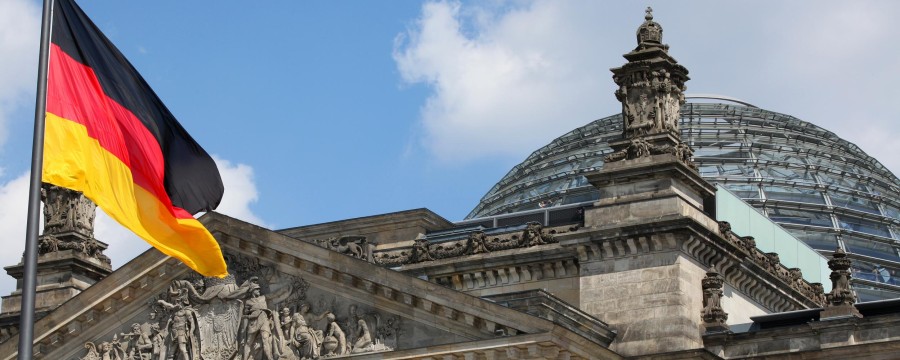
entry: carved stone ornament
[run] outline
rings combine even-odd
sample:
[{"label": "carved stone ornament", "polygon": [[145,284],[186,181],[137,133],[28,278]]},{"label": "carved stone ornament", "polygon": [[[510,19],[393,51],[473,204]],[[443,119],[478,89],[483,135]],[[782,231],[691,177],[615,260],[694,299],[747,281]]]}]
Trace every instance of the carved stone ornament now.
[{"label": "carved stone ornament", "polygon": [[414,263],[426,261],[433,261],[434,259],[431,254],[428,243],[427,239],[422,235],[415,239],[412,251],[411,263]]},{"label": "carved stone ornament", "polygon": [[314,240],[315,243],[322,247],[359,259],[372,262],[371,253],[371,245],[367,242],[367,237],[358,235],[346,235],[339,237],[333,237],[322,240]]},{"label": "carved stone ornament", "polygon": [[429,242],[424,234],[420,234],[414,241],[412,247],[391,249],[373,252],[374,262],[379,265],[392,267],[463,256],[550,244],[558,242],[553,235],[577,230],[577,226],[568,225],[546,228],[538,222],[529,222],[522,230],[489,235],[485,232],[480,230],[469,233],[466,238],[435,243]]},{"label": "carved stone ornament", "polygon": [[846,257],[847,255],[842,249],[838,248],[834,253],[831,259],[828,261],[828,265],[831,270],[830,278],[832,282],[832,291],[826,295],[828,306],[853,305],[856,301],[855,295],[850,288],[850,284],[851,274],[849,270],[851,266],[851,260]]},{"label": "carved stone ornament", "polygon": [[679,161],[693,169],[698,169],[697,165],[692,161],[693,151],[686,143],[680,141],[674,145],[656,145],[652,144],[643,138],[642,137],[632,138],[625,148],[609,154],[604,157],[604,162],[614,162],[622,160],[628,160],[641,158],[653,155],[666,154],[672,154]]},{"label": "carved stone ornament", "polygon": [[55,235],[71,232],[76,232],[86,236],[92,236],[93,232],[96,206],[92,201],[84,197],[82,193],[50,184],[44,183],[41,189],[41,198],[44,204],[44,234]]},{"label": "carved stone ornament", "polygon": [[650,43],[661,44],[662,40],[662,34],[663,30],[659,24],[653,21],[652,8],[648,6],[646,10],[645,21],[639,28],[637,32],[637,40],[638,44],[646,44]]},{"label": "carved stone ornament", "polygon": [[701,313],[701,317],[706,331],[727,331],[729,328],[726,323],[728,316],[721,307],[721,299],[723,294],[724,278],[712,267],[702,280],[703,300],[703,308]]},{"label": "carved stone ornament", "polygon": [[[755,238],[751,236],[739,236],[733,232],[730,224],[725,221],[718,221],[718,229],[723,238],[745,254],[750,261],[790,286],[808,298],[813,300],[818,304],[825,305],[825,296],[821,288],[822,284],[809,283],[803,279],[801,270],[798,268],[793,268],[789,269],[780,263],[780,256],[776,253],[764,253],[757,248]],[[817,284],[820,288],[815,288]]]},{"label": "carved stone ornament", "polygon": [[483,231],[476,231],[469,234],[466,245],[466,253],[474,255],[475,254],[487,253],[491,251],[486,248],[485,241],[486,243],[487,238]]},{"label": "carved stone ornament", "polygon": [[404,332],[401,318],[374,311],[363,311],[360,305],[335,297],[319,297],[314,306],[309,294],[309,284],[302,278],[277,272],[270,267],[260,265],[256,259],[240,256],[227,256],[229,267],[234,272],[223,278],[205,278],[193,273],[185,278],[173,281],[166,290],[148,301],[145,321],[136,321],[114,332],[107,338],[85,343],[86,352],[81,360],[234,360],[291,360],[318,359],[341,355],[393,350]]},{"label": "carved stone ornament", "polygon": [[856,298],[855,294],[850,288],[851,271],[850,273],[851,262],[846,253],[841,248],[837,248],[832,257],[828,262],[828,265],[831,270],[830,278],[832,282],[832,289],[830,293],[825,294],[825,305],[823,310],[820,315],[820,319],[851,316],[862,317],[858,310],[854,305]]},{"label": "carved stone ornament", "polygon": [[696,165],[691,161],[692,151],[688,145],[680,140],[679,124],[681,116],[680,110],[685,101],[685,82],[689,80],[688,70],[668,54],[668,46],[662,43],[662,27],[653,21],[652,10],[648,6],[644,23],[637,29],[637,48],[623,56],[629,61],[621,67],[611,69],[617,88],[615,95],[622,105],[623,131],[622,140],[609,142],[614,151],[603,159],[607,163],[641,158],[659,154],[671,154],[681,162],[696,170]]},{"label": "carved stone ornament", "polygon": [[44,183],[41,189],[41,198],[43,203],[44,221],[44,230],[38,241],[38,254],[42,255],[58,251],[71,250],[86,256],[94,258],[107,265],[111,265],[110,258],[103,253],[106,247],[93,237],[94,223],[96,212],[96,205],[79,192],[50,184]]}]

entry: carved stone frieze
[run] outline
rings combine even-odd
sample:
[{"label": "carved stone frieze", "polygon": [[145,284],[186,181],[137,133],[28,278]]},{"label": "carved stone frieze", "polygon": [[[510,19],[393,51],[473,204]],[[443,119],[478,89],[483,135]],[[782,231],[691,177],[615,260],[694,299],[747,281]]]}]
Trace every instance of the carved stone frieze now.
[{"label": "carved stone frieze", "polygon": [[423,235],[415,239],[411,247],[396,248],[374,252],[373,256],[375,264],[393,267],[424,262],[500,251],[556,243],[554,235],[573,231],[578,229],[570,225],[547,228],[536,222],[529,222],[521,231],[511,231],[502,233],[488,234],[484,231],[472,231],[466,238],[435,243],[430,243]]},{"label": "carved stone frieze", "polygon": [[483,231],[477,231],[470,233],[467,239],[466,250],[466,254],[476,254],[487,253],[491,251],[485,246],[487,238]]},{"label": "carved stone frieze", "polygon": [[776,253],[762,253],[756,246],[755,238],[751,236],[740,237],[733,232],[729,223],[725,221],[718,221],[719,231],[726,240],[747,253],[752,262],[763,268],[792,287],[807,297],[815,300],[817,304],[825,304],[824,292],[821,289],[821,284],[815,283],[809,283],[804,280],[802,276],[802,271],[798,268],[793,268],[789,269],[780,263],[780,256]]},{"label": "carved stone frieze", "polygon": [[322,293],[314,300],[309,292],[310,284],[302,278],[281,273],[251,257],[230,254],[226,259],[232,272],[224,278],[205,278],[193,273],[172,282],[162,293],[150,298],[140,319],[111,332],[111,336],[85,343],[85,353],[79,360],[200,360],[263,359],[268,360],[317,359],[340,355],[393,350],[405,332],[401,318],[372,310],[364,310],[362,305]]}]

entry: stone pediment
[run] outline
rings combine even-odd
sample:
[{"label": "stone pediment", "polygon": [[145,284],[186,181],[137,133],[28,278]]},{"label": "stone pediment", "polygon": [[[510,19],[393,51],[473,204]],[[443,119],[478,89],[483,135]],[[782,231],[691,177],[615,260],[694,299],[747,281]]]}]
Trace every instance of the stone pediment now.
[{"label": "stone pediment", "polygon": [[[493,358],[619,358],[604,346],[546,320],[429,282],[219,214],[207,213],[201,220],[222,245],[231,274],[224,279],[203,278],[179,262],[151,248],[35,323],[35,358],[52,359],[280,359],[322,358],[336,356],[388,358],[425,358],[438,354],[462,354]],[[0,345],[0,359],[16,358],[17,335]]]}]

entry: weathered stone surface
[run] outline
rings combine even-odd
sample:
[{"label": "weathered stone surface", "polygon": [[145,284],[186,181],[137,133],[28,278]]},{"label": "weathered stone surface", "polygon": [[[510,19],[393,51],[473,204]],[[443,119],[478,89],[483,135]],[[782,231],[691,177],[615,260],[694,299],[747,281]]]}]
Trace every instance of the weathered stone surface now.
[{"label": "weathered stone surface", "polygon": [[416,209],[406,211],[358,218],[313,225],[303,226],[279,230],[278,232],[294,238],[311,240],[352,235],[367,236],[369,243],[388,244],[398,241],[403,241],[415,238],[417,234],[429,231],[450,228],[454,224],[427,209]]},{"label": "weathered stone surface", "polygon": [[666,351],[701,348],[699,312],[702,307],[702,297],[699,291],[700,281],[705,273],[701,266],[682,256],[671,254],[655,261],[674,260],[672,264],[652,267],[586,274],[581,277],[582,301],[579,308],[608,323],[618,334],[612,348],[625,356],[638,355]]}]

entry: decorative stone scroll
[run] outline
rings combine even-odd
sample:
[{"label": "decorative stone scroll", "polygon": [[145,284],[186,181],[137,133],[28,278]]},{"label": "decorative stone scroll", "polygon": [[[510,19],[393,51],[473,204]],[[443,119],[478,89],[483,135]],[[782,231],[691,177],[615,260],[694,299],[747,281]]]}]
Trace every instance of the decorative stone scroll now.
[{"label": "decorative stone scroll", "polygon": [[520,248],[524,248],[548,244],[557,242],[553,235],[576,230],[578,228],[570,225],[547,228],[537,222],[528,222],[521,231],[508,232],[488,235],[483,231],[473,231],[464,239],[448,241],[437,243],[430,243],[425,236],[421,235],[415,239],[411,247],[386,250],[374,252],[374,262],[379,265],[386,266],[399,266],[407,264],[413,264],[443,259],[487,253]]},{"label": "decorative stone scroll", "polygon": [[728,316],[721,307],[721,301],[723,293],[724,279],[715,268],[710,268],[705,277],[701,281],[703,293],[703,308],[701,312],[701,317],[705,328],[707,332],[729,331],[729,327],[726,323]]},{"label": "decorative stone scroll", "polygon": [[290,360],[319,359],[342,355],[393,350],[405,332],[401,318],[374,311],[364,311],[361,305],[333,296],[311,300],[309,285],[303,278],[281,273],[259,263],[257,259],[241,256],[227,256],[231,273],[223,279],[202,277],[195,273],[171,283],[165,291],[147,301],[145,319],[124,326],[108,338],[85,343],[86,354],[80,360],[249,360]]}]

